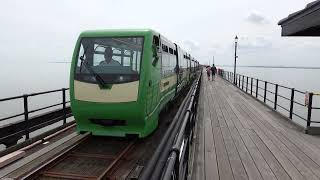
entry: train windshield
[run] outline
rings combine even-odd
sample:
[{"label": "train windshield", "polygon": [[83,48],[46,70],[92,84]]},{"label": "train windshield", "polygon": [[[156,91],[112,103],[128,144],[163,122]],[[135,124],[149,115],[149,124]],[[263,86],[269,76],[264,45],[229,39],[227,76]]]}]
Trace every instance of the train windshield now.
[{"label": "train windshield", "polygon": [[103,85],[112,84],[117,84],[130,82],[139,80],[140,67],[141,59],[142,59],[143,45],[144,37],[123,37],[93,38],[82,38],[80,48],[78,54],[76,65],[75,74],[75,80]]}]

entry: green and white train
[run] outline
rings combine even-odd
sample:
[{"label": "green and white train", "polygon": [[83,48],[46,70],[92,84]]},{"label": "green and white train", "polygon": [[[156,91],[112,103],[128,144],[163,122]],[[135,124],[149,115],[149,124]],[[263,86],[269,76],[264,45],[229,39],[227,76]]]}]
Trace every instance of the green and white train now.
[{"label": "green and white train", "polygon": [[194,80],[196,72],[199,68],[199,63],[186,52],[180,48],[177,44],[173,43],[154,30],[146,29],[139,30],[114,30],[86,31],[80,34],[73,53],[70,75],[70,90],[71,108],[77,124],[77,132],[90,132],[94,135],[111,136],[116,136],[137,135],[140,137],[146,137],[155,130],[158,124],[159,114],[164,107],[180,93],[180,91]]}]

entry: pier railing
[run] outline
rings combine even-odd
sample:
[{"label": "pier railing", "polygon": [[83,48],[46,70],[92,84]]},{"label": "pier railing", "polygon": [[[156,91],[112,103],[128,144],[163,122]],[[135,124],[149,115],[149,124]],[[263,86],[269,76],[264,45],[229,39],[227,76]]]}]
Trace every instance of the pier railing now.
[{"label": "pier railing", "polygon": [[[17,100],[23,101],[23,112],[5,117],[0,117],[0,144],[4,144],[8,147],[16,144],[18,140],[24,136],[26,141],[30,139],[30,133],[42,128],[60,121],[62,121],[62,126],[66,124],[68,117],[72,116],[71,110],[69,105],[70,101],[68,99],[67,101],[66,92],[70,89],[66,88],[41,92],[6,98],[0,99],[0,103],[2,103]],[[54,93],[61,93],[61,102],[47,106],[30,110],[30,101],[31,97],[39,96],[47,94],[51,95]]]},{"label": "pier railing", "polygon": [[177,134],[165,167],[161,179],[164,180],[187,179],[188,169],[189,166],[190,146],[193,142],[194,128],[197,114],[198,100],[200,91],[201,75],[196,83],[195,88],[191,94],[191,98],[185,111],[182,117],[182,122],[181,127],[178,134]]},{"label": "pier railing", "polygon": [[199,75],[195,81],[194,81],[189,90],[186,87],[183,91],[188,92],[180,106],[175,116],[168,127],[166,131],[163,135],[160,143],[140,175],[139,180],[159,179],[166,180],[185,179],[187,178],[188,172],[190,151],[193,140],[195,123],[196,123],[198,101],[201,81],[201,72],[199,72]]},{"label": "pier railing", "polygon": [[[295,118],[305,121],[306,133],[309,131],[311,126],[312,128],[312,123],[319,124],[320,120],[313,120],[316,118],[320,115],[319,111],[314,113],[314,110],[319,110],[320,108],[313,105],[314,99],[315,101],[315,96],[319,96],[320,94],[316,94],[312,92],[306,92],[293,88],[270,82],[247,76],[239,74],[236,74],[236,78],[234,78],[234,73],[232,72],[220,70],[219,75],[236,86],[243,91],[259,100],[278,112],[283,115],[291,119]],[[316,113],[315,118],[311,114]],[[319,101],[319,99],[316,100]]]}]

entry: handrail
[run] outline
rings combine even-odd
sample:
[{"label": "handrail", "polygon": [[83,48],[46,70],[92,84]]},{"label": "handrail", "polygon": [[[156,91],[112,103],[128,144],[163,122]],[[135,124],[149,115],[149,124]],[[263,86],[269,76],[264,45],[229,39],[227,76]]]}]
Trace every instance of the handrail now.
[{"label": "handrail", "polygon": [[4,98],[0,99],[0,102],[5,101],[16,99],[22,98],[27,95],[28,96],[35,96],[43,94],[47,94],[55,92],[62,91],[63,89],[67,90],[69,90],[69,88],[62,88],[62,89],[58,89],[54,90],[46,91],[36,93],[26,94],[18,96],[8,97],[10,98]]},{"label": "handrail", "polygon": [[[188,91],[188,92],[180,106],[172,121],[166,131],[163,135],[159,144],[155,151],[148,162],[148,163],[144,168],[139,178],[139,179],[143,180],[156,179],[160,179],[163,172],[164,168],[166,165],[166,160],[171,152],[171,148],[173,145],[179,131],[180,131],[182,123],[182,119],[185,111],[188,107],[188,101],[189,103],[191,98],[197,82],[195,81],[194,81],[191,86],[191,87]],[[201,78],[201,73],[200,76]]]},{"label": "handrail", "polygon": [[[289,112],[289,115],[283,114],[280,110],[278,112],[286,116],[291,119],[293,118],[293,115],[307,122],[306,129],[306,133],[308,133],[307,130],[311,127],[311,123],[320,123],[320,121],[312,121],[312,110],[320,109],[320,107],[316,107],[312,105],[313,96],[320,96],[320,93],[306,92],[285,86],[275,83],[266,81],[251,77],[245,76],[240,74],[236,74],[235,83],[233,78],[234,76],[233,72],[225,71],[221,68],[219,75],[224,79],[233,84],[238,88],[247,93],[251,95],[260,101],[263,101],[267,106],[270,106],[270,101],[273,105],[273,109],[277,111],[277,106],[285,111]],[[299,114],[299,111],[295,110],[294,105],[298,105],[301,107],[306,108],[307,112],[307,118],[301,117],[304,115]],[[285,107],[277,102],[279,97],[290,102],[289,108]],[[298,93],[305,96],[305,102],[303,103],[297,101],[295,95]],[[287,94],[291,96],[289,97],[282,94],[278,94],[281,88],[292,91]],[[251,85],[251,89],[247,86],[250,84]],[[254,80],[256,81],[254,85],[252,84]],[[256,89],[254,91],[253,85]],[[259,97],[263,98],[263,100],[260,99]],[[271,84],[273,86],[267,86]],[[271,95],[272,99],[269,99]],[[258,92],[263,91],[260,93]]]},{"label": "handrail", "polygon": [[176,138],[169,154],[166,165],[162,174],[162,180],[185,179],[186,179],[188,171],[189,149],[193,139],[193,131],[195,123],[197,112],[198,99],[199,95],[200,87],[201,76],[196,82],[196,86],[192,93],[191,98],[188,104],[188,108],[185,110],[181,127],[179,132],[176,136]]},{"label": "handrail", "polygon": [[[65,104],[70,103],[69,99],[67,102],[66,97],[66,91],[70,89],[68,88],[61,88],[63,89],[59,89],[53,90],[40,92],[28,94],[6,98],[4,98],[0,99],[0,103],[2,102],[14,100],[19,99],[23,99],[23,102],[24,112],[9,116],[1,118],[0,121],[8,121],[8,123],[2,125],[0,128],[6,127],[8,125],[12,125],[17,124],[23,122],[20,120],[14,121],[14,123],[12,123],[11,119],[16,118],[22,116],[24,116],[23,121],[25,124],[24,134],[27,141],[30,137],[30,128],[32,127],[29,127],[30,114],[37,112],[54,107],[61,106],[62,106],[62,116],[63,124],[66,124],[66,121],[68,114],[66,109],[70,107]],[[55,93],[57,92],[61,92],[62,97],[62,101],[59,103],[39,108],[33,110],[29,110],[29,102],[30,97],[32,97],[47,94]]]}]

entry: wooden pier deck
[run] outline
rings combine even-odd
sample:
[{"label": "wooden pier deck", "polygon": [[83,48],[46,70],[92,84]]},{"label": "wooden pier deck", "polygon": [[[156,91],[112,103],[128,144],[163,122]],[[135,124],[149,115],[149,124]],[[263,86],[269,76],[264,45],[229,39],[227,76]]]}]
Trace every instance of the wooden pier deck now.
[{"label": "wooden pier deck", "polygon": [[199,117],[197,125],[197,132],[195,142],[194,160],[191,179],[200,180],[213,180],[217,179],[224,180],[239,180],[250,179],[254,180],[269,179],[287,180],[289,179],[300,180],[304,179],[311,180],[316,180],[320,179],[320,136],[313,136],[304,134],[303,128],[297,126],[288,120],[264,105],[223,79],[217,77],[215,81],[208,81],[204,73],[201,88],[199,106]]}]

